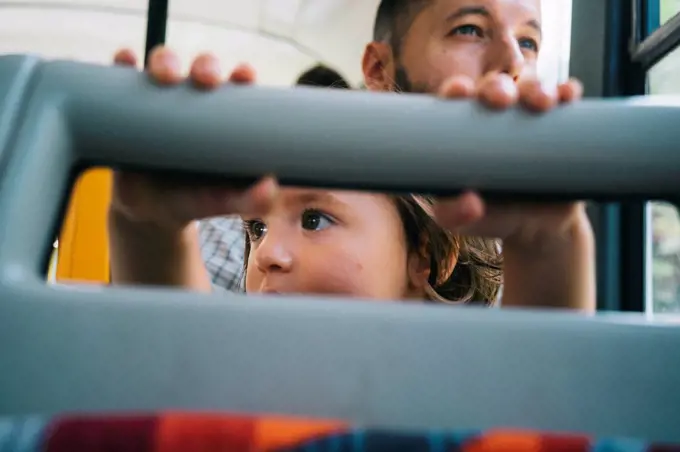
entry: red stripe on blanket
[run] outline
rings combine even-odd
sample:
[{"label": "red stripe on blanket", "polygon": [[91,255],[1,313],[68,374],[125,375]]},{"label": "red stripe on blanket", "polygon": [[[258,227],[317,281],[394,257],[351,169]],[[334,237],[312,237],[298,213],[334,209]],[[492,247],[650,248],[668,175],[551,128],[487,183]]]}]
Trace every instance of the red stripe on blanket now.
[{"label": "red stripe on blanket", "polygon": [[47,428],[45,452],[91,452],[95,451],[118,452],[153,452],[154,436],[156,429],[157,418],[152,416],[124,417],[109,416],[104,418],[84,417],[72,417],[61,420],[57,420]]}]

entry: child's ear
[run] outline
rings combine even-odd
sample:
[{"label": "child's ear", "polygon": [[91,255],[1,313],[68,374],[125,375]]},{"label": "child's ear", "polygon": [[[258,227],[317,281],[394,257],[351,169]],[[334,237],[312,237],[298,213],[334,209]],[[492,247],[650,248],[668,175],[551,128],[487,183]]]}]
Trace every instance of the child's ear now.
[{"label": "child's ear", "polygon": [[417,290],[423,290],[428,284],[431,273],[431,263],[432,255],[430,249],[430,241],[426,234],[421,235],[419,250],[413,250],[410,254],[408,260],[408,276],[410,285]]},{"label": "child's ear", "polygon": [[411,252],[408,258],[408,277],[411,287],[420,291],[424,289],[428,283],[431,271],[430,264],[430,260],[429,256],[425,256],[418,252]]},{"label": "child's ear", "polygon": [[[436,249],[431,249],[437,245],[432,244],[428,238],[421,239],[421,245],[417,252],[411,252],[408,259],[408,272],[409,282],[414,289],[422,290],[429,286],[429,280],[433,270],[441,272],[443,269],[447,274],[452,272],[457,263],[457,256],[446,256],[448,262],[438,262],[433,266],[433,259],[443,259],[442,253],[437,253]],[[443,268],[444,264],[446,268]]]}]

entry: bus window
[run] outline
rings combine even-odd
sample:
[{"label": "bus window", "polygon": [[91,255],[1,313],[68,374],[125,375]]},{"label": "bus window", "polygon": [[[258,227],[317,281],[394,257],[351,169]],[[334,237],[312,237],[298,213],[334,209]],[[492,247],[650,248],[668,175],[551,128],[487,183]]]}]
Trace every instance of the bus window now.
[{"label": "bus window", "polygon": [[[666,203],[653,202],[648,209],[648,247],[651,251],[646,254],[651,257],[651,288],[651,299],[647,301],[646,308],[649,313],[667,315],[680,316],[680,217],[676,208]],[[680,71],[680,49],[676,48],[650,69],[648,76],[650,95],[680,95],[680,80],[677,76]],[[660,23],[664,24],[680,12],[680,0],[660,0]]]}]

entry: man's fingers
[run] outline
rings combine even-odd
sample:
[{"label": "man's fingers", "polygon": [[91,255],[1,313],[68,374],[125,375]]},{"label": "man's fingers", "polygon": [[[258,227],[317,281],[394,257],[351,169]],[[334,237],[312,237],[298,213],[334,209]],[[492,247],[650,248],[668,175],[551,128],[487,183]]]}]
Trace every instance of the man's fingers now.
[{"label": "man's fingers", "polygon": [[240,64],[236,66],[229,77],[228,82],[236,84],[250,84],[255,82],[256,76],[256,72],[250,65],[246,64]]},{"label": "man's fingers", "polygon": [[212,89],[220,86],[223,81],[223,74],[218,60],[214,55],[206,53],[197,57],[192,64],[189,77],[192,82],[198,87],[208,89]]},{"label": "man's fingers", "polygon": [[457,76],[447,79],[442,85],[438,93],[440,97],[451,99],[460,99],[471,98],[476,94],[474,81],[468,77],[463,77]]},{"label": "man's fingers", "polygon": [[[172,85],[180,83],[184,80],[181,70],[181,64],[179,58],[175,52],[164,46],[158,46],[150,52],[147,71],[152,79],[156,82],[163,85]],[[200,88],[213,89],[221,85],[223,81],[222,69],[218,60],[214,55],[207,53],[198,56],[193,62],[190,69],[189,78],[193,84]],[[236,84],[251,84],[255,82],[256,72],[250,65],[240,64],[233,70],[228,78],[228,82]],[[129,49],[120,49],[114,56],[114,61],[116,65],[136,67],[138,62],[135,53]]]},{"label": "man's fingers", "polygon": [[519,97],[520,101],[528,110],[536,112],[545,112],[555,107],[558,102],[558,92],[557,88],[549,88],[536,79],[528,79],[520,81],[519,86]]},{"label": "man's fingers", "polygon": [[486,203],[479,194],[472,192],[467,192],[457,197],[442,200],[437,203],[434,210],[437,222],[443,227],[460,234],[485,237],[504,238],[513,233],[518,227],[525,209],[520,206],[512,204],[501,204],[495,205]]},{"label": "man's fingers", "polygon": [[179,58],[176,53],[164,46],[160,46],[153,49],[149,56],[148,65],[148,71],[152,79],[160,84],[169,85],[180,83],[183,79],[181,72],[181,66]]},{"label": "man's fingers", "polygon": [[518,99],[518,92],[517,87],[512,77],[506,74],[492,74],[483,78],[479,83],[477,87],[477,96],[480,102],[492,109],[505,109],[516,104]]},{"label": "man's fingers", "polygon": [[114,65],[137,67],[137,57],[135,53],[131,49],[127,48],[123,49],[117,51],[114,56]]},{"label": "man's fingers", "polygon": [[558,94],[559,102],[564,103],[568,103],[573,102],[582,98],[583,94],[583,86],[581,82],[573,78],[568,81],[558,86]]}]

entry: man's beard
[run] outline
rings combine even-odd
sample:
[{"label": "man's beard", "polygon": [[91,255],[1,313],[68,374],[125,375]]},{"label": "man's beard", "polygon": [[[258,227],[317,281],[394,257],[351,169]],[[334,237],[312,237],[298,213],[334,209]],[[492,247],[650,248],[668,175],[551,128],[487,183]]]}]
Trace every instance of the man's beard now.
[{"label": "man's beard", "polygon": [[401,64],[397,63],[395,71],[394,89],[396,92],[411,93],[417,93],[422,94],[431,92],[426,84],[420,83],[413,83],[410,79],[406,70]]}]

